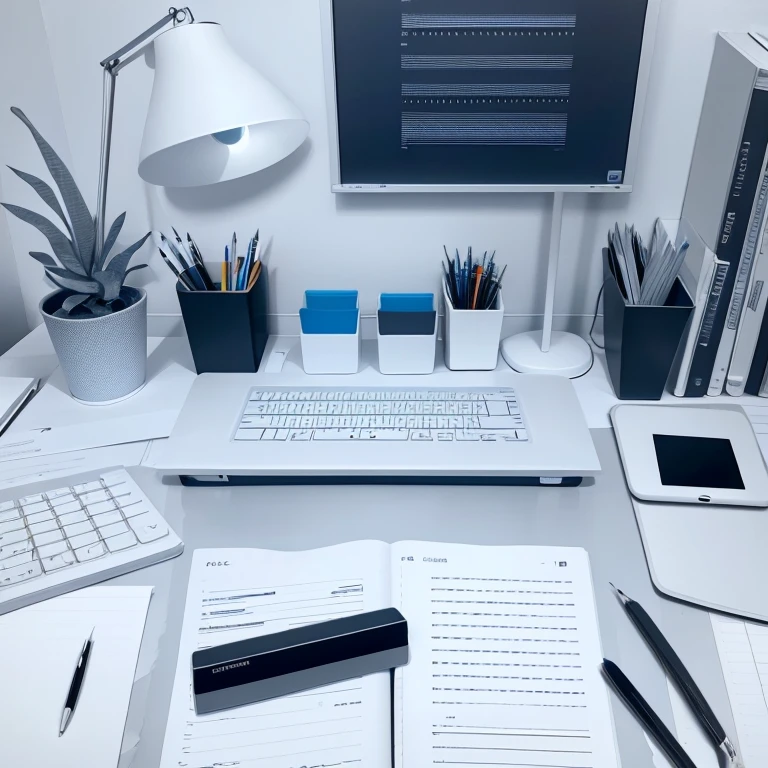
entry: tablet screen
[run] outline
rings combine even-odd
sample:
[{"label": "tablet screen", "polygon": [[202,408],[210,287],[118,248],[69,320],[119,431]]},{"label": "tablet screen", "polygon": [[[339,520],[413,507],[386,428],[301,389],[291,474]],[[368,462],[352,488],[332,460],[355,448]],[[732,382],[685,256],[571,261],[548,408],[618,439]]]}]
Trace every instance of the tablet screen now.
[{"label": "tablet screen", "polygon": [[729,439],[653,434],[654,444],[662,485],[668,486],[746,490],[731,443]]}]

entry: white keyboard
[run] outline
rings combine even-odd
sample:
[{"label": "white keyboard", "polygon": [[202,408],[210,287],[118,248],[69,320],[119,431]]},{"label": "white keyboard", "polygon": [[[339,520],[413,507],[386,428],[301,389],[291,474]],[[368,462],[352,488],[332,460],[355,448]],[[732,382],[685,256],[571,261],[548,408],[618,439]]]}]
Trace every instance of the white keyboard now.
[{"label": "white keyboard", "polygon": [[426,390],[370,389],[277,389],[254,388],[249,392],[233,441],[437,441],[446,442],[457,441],[516,442],[529,440],[515,391],[509,388],[480,391],[473,389],[432,389]]},{"label": "white keyboard", "polygon": [[123,469],[92,473],[24,488],[9,489],[0,494],[0,614],[4,613],[44,599],[108,579],[178,555],[183,549],[182,543],[128,473]]}]

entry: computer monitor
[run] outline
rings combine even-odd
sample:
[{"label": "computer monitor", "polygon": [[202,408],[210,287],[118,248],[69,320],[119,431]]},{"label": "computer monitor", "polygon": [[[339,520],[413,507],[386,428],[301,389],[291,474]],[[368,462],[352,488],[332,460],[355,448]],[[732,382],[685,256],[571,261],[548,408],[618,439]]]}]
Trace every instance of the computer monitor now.
[{"label": "computer monitor", "polygon": [[337,192],[467,191],[532,192],[607,191],[630,192],[632,187],[660,0],[322,0],[333,190]]}]

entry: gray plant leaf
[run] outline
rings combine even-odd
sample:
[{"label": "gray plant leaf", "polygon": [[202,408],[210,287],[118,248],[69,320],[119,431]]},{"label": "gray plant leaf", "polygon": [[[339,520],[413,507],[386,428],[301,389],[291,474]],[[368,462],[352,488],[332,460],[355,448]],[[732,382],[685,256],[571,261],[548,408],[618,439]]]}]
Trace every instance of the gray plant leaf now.
[{"label": "gray plant leaf", "polygon": [[23,221],[37,228],[48,240],[56,256],[63,265],[72,272],[85,276],[87,273],[73,250],[73,245],[65,235],[45,217],[35,212],[10,204],[2,203],[3,207]]},{"label": "gray plant leaf", "polygon": [[93,297],[89,294],[77,294],[66,298],[62,304],[62,308],[68,313],[72,311],[76,307],[91,299]]},{"label": "gray plant leaf", "polygon": [[126,270],[125,275],[125,277],[132,272],[146,268],[150,265],[147,264],[141,264],[132,267]]},{"label": "gray plant leaf", "polygon": [[102,299],[107,302],[117,299],[123,284],[124,274],[119,274],[116,272],[108,270],[105,270],[94,273],[93,277],[98,283],[100,287],[99,294]]},{"label": "gray plant leaf", "polygon": [[47,267],[59,267],[58,263],[48,254],[41,252],[29,252],[29,255],[34,259],[42,264]]},{"label": "gray plant leaf", "polygon": [[100,317],[112,314],[112,310],[107,306],[101,303],[96,299],[92,297],[85,305],[95,316]]},{"label": "gray plant leaf", "polygon": [[109,253],[113,246],[121,230],[127,214],[124,211],[113,223],[104,242],[104,244],[96,266],[99,270],[103,269]]},{"label": "gray plant leaf", "polygon": [[67,229],[73,243],[73,247],[77,256],[80,257],[77,248],[74,244],[74,235],[68,220],[65,215],[54,192],[49,185],[40,179],[32,175],[9,166],[7,167],[20,178],[32,187],[46,204],[57,214]]},{"label": "gray plant leaf", "polygon": [[74,275],[66,270],[60,268],[48,267],[46,271],[49,278],[55,284],[61,288],[74,291],[78,293],[98,294],[100,290],[100,284],[94,280]]},{"label": "gray plant leaf", "polygon": [[84,199],[67,167],[22,111],[16,107],[11,107],[12,113],[22,121],[30,131],[36,142],[51,175],[59,190],[70,220],[76,249],[81,258],[85,274],[89,274],[93,265],[96,233],[93,220]]},{"label": "gray plant leaf", "polygon": [[135,252],[142,247],[152,232],[149,232],[139,240],[112,258],[106,268],[107,271],[111,271],[119,274],[124,275],[130,260]]}]

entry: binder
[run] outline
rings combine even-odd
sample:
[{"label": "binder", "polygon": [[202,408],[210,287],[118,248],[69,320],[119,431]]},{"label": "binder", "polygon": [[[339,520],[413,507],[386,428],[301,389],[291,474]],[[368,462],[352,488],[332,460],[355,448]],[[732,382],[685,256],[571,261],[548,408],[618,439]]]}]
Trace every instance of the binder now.
[{"label": "binder", "polygon": [[[717,38],[682,216],[688,219],[707,245],[728,268],[717,274],[707,301],[705,313],[695,346],[685,391],[687,398],[704,396],[710,387],[718,353],[728,319],[745,244],[752,219],[753,208],[763,174],[763,164],[768,146],[768,79],[763,74],[768,65],[767,52],[746,34],[721,33]],[[728,358],[727,345],[722,354]]]}]

